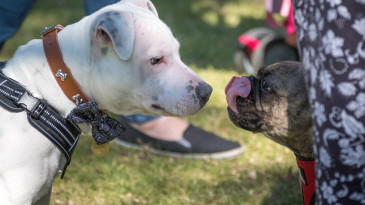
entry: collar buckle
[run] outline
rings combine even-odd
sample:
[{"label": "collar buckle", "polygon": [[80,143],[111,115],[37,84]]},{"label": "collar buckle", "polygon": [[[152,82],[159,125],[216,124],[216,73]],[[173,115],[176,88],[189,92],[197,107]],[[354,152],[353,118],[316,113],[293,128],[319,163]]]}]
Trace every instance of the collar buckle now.
[{"label": "collar buckle", "polygon": [[56,25],[54,25],[50,27],[45,27],[45,29],[41,32],[41,36],[42,38],[46,35],[54,30],[59,29],[57,30],[62,30],[64,27],[62,25],[58,24]]}]

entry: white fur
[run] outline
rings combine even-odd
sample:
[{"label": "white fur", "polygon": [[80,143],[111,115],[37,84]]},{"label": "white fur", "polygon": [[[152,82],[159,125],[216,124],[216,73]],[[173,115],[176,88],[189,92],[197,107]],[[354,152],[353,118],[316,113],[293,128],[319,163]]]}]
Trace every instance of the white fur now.
[{"label": "white fur", "polygon": [[[198,112],[202,107],[195,99],[195,92],[189,91],[188,86],[194,87],[204,82],[182,62],[179,56],[179,43],[173,36],[170,30],[158,17],[156,10],[150,1],[142,0],[125,0],[119,3],[108,6],[74,24],[65,27],[59,34],[59,42],[65,63],[71,70],[74,77],[82,89],[90,99],[96,100],[100,108],[118,114],[130,114],[134,113],[176,115],[189,115]],[[32,204],[46,195],[51,188],[53,180],[64,165],[65,159],[63,155],[51,142],[28,123],[25,112],[17,113],[11,113],[0,107],[0,204],[23,205]],[[19,48],[12,59],[8,63],[3,73],[21,83],[36,97],[46,100],[65,117],[76,106],[64,94],[51,73],[43,49],[42,40],[33,40]],[[151,58],[164,56],[163,64],[151,65]],[[159,105],[163,110],[152,107],[153,103]],[[110,19],[103,22],[100,18]],[[119,24],[111,26],[107,21],[112,24]],[[109,12],[109,17],[104,14]],[[112,34],[116,31],[118,35]]]}]

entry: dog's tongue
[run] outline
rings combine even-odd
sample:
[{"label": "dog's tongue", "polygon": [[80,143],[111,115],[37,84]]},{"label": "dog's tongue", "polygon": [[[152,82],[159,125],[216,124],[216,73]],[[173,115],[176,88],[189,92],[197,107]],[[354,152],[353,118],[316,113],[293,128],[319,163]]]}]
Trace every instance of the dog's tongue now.
[{"label": "dog's tongue", "polygon": [[238,112],[237,110],[236,101],[236,97],[239,96],[245,98],[249,95],[251,88],[251,84],[248,78],[243,76],[242,77],[238,77],[234,76],[227,85],[225,89],[225,92],[228,105],[234,112]]}]

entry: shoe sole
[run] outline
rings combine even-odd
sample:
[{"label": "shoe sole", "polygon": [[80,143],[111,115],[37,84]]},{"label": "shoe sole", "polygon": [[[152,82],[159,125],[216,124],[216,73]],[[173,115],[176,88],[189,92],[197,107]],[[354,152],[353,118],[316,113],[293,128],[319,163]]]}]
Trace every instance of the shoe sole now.
[{"label": "shoe sole", "polygon": [[213,153],[208,154],[208,153],[195,154],[189,153],[180,153],[165,151],[153,148],[154,147],[148,147],[148,149],[146,149],[146,146],[133,144],[133,143],[126,142],[117,138],[114,141],[115,143],[124,147],[139,150],[146,150],[152,153],[157,155],[173,157],[180,158],[202,159],[234,159],[241,155],[245,152],[245,147],[241,145],[242,146],[228,151]]}]

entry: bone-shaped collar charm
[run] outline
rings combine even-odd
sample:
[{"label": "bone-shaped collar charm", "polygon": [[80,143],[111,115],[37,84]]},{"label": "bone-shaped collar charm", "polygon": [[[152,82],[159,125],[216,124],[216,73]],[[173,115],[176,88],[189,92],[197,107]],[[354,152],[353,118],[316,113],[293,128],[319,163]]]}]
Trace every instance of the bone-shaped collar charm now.
[{"label": "bone-shaped collar charm", "polygon": [[56,77],[60,77],[62,81],[65,81],[68,76],[68,74],[66,73],[62,73],[62,69],[59,69],[55,75]]}]

